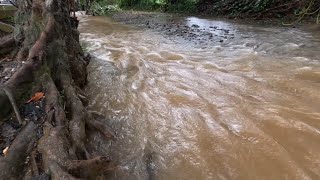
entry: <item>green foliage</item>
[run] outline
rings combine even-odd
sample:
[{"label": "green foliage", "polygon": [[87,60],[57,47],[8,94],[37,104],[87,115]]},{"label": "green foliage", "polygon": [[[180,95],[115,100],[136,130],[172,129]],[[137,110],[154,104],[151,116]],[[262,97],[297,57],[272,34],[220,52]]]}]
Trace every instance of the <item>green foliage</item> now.
[{"label": "green foliage", "polygon": [[[301,19],[306,16],[316,16],[318,24],[320,20],[320,0],[93,0],[91,7],[91,13],[101,15],[118,10],[121,8],[127,9],[148,10],[156,10],[174,12],[201,13],[220,15],[230,15],[234,17],[242,16],[253,17],[271,17],[280,18],[285,16],[296,15]],[[84,2],[87,0],[80,0],[80,2]]]},{"label": "green foliage", "polygon": [[110,6],[111,4],[115,5],[119,5],[117,7],[125,8],[126,9],[130,8],[130,9],[151,10],[158,10],[169,11],[190,12],[195,12],[199,0],[96,0],[92,3],[91,7],[91,11],[96,14],[104,14],[108,13],[110,8],[105,8],[106,6]]},{"label": "green foliage", "polygon": [[259,0],[257,1],[256,1],[253,7],[252,6],[253,11],[257,12],[265,10],[266,8],[271,6],[274,2],[273,0]]},{"label": "green foliage", "polygon": [[110,4],[110,2],[101,0],[99,1],[94,1],[91,5],[91,6],[90,10],[92,14],[97,15],[104,15],[120,10],[119,6],[116,4]]},{"label": "green foliage", "polygon": [[169,11],[186,12],[196,12],[197,9],[196,9],[198,1],[196,0],[188,0],[186,1],[177,1],[176,3],[172,4],[170,4],[168,9]]},{"label": "green foliage", "polygon": [[120,7],[125,8],[143,9],[148,10],[154,10],[163,8],[166,4],[166,0],[118,0],[119,4]]}]

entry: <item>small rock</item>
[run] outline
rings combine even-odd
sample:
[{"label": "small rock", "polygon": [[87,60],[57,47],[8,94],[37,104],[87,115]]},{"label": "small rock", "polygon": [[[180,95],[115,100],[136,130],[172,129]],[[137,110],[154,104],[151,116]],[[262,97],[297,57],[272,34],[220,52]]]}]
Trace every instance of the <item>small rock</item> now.
[{"label": "small rock", "polygon": [[201,26],[194,24],[193,23],[192,27],[197,28],[199,28]]}]

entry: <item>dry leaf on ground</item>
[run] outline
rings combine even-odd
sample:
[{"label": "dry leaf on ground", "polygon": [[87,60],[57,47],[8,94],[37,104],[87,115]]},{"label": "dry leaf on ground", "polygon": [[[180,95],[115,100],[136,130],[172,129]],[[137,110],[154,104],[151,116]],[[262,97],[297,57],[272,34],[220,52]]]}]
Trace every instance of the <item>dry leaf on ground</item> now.
[{"label": "dry leaf on ground", "polygon": [[33,101],[38,101],[42,98],[44,97],[44,93],[42,92],[39,92],[35,93],[35,95],[28,101],[26,102],[29,103]]}]

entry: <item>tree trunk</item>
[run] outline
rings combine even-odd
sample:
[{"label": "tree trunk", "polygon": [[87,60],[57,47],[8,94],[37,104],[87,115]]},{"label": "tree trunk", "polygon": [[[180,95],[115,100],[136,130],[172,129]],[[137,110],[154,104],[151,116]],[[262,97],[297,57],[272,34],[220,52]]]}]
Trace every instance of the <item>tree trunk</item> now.
[{"label": "tree trunk", "polygon": [[[88,113],[82,102],[84,97],[80,88],[86,85],[87,78],[86,67],[88,63],[84,58],[79,42],[79,34],[77,30],[78,20],[69,16],[67,0],[21,0],[17,1],[19,9],[16,15],[16,23],[14,35],[5,42],[11,45],[5,48],[18,48],[15,61],[26,61],[23,65],[0,89],[0,117],[5,117],[11,112],[10,101],[3,89],[4,88],[11,92],[18,105],[23,103],[34,94],[38,89],[45,93],[43,121],[28,120],[9,148],[8,153],[0,158],[0,174],[2,179],[31,179],[35,178],[68,179],[95,179],[102,174],[110,167],[110,158],[106,156],[93,157],[88,151],[85,143],[86,137],[86,125],[97,128],[97,124],[92,115]],[[97,131],[109,130],[101,123]],[[106,135],[110,140],[110,132],[100,132]],[[0,53],[4,45],[0,43]]]}]

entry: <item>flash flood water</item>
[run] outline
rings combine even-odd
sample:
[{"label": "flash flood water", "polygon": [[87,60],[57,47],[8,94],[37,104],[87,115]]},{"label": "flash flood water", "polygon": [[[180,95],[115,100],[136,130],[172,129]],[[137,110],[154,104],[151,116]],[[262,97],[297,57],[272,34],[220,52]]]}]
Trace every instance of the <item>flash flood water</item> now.
[{"label": "flash flood water", "polygon": [[165,36],[160,32],[131,25],[125,25],[114,21],[108,17],[80,17],[81,42],[93,58],[88,68],[89,76],[89,83],[86,89],[90,101],[89,109],[103,114],[109,119],[105,121],[117,134],[117,140],[110,142],[102,141],[103,137],[90,140],[97,152],[107,152],[119,166],[109,174],[109,179],[137,180],[214,179],[228,180],[233,179],[247,180],[252,179],[278,179],[285,180],[320,179],[320,33],[316,31],[309,31],[296,28],[290,28],[250,25],[191,17],[181,18],[179,21],[187,26],[197,25],[204,29],[210,26],[224,27],[234,34],[234,38],[214,44],[200,45],[178,38]]}]

